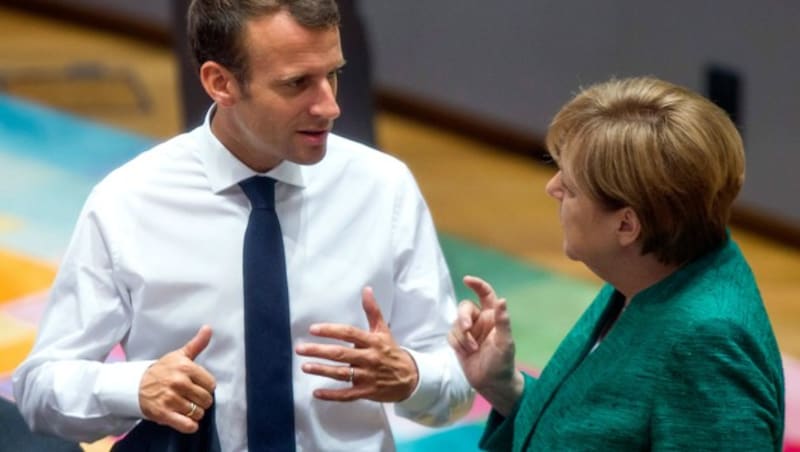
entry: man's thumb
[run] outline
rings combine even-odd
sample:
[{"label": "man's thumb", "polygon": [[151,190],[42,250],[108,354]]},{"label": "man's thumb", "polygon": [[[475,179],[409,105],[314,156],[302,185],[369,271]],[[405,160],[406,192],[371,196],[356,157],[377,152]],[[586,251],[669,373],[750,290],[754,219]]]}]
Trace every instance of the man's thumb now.
[{"label": "man's thumb", "polygon": [[362,292],[362,306],[367,318],[370,330],[374,332],[380,330],[389,329],[386,325],[379,307],[371,287],[365,287]]},{"label": "man's thumb", "polygon": [[212,335],[212,331],[209,325],[203,325],[192,339],[186,343],[182,349],[183,353],[190,359],[193,360],[209,345]]}]

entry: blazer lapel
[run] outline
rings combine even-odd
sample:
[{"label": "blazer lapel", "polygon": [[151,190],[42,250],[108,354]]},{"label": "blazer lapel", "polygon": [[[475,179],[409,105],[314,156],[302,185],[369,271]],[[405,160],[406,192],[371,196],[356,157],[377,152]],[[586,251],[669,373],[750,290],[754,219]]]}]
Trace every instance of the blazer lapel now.
[{"label": "blazer lapel", "polygon": [[512,451],[523,451],[528,447],[539,420],[564,382],[580,364],[588,354],[595,343],[606,322],[616,317],[621,305],[614,288],[606,284],[600,292],[556,350],[540,376],[536,381],[536,386],[529,397],[523,399],[514,423],[527,430],[527,435],[515,435]]}]

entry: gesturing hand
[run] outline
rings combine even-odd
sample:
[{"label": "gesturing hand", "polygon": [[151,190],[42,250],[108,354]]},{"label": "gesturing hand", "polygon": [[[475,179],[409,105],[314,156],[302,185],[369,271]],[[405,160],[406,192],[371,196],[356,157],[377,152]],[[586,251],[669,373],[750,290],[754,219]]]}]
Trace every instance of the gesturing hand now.
[{"label": "gesturing hand", "polygon": [[199,422],[213,402],[212,394],[216,384],[214,377],[193,361],[209,344],[212,334],[210,327],[203,325],[192,339],[181,348],[166,354],[150,366],[144,374],[140,383],[139,396],[140,407],[146,418],[160,424],[167,425],[182,433],[192,433],[197,431]]},{"label": "gesturing hand", "polygon": [[521,375],[515,371],[515,347],[511,333],[510,319],[505,299],[498,299],[491,285],[477,277],[465,276],[463,282],[479,297],[480,307],[470,301],[462,301],[458,307],[458,315],[448,336],[448,341],[455,351],[466,377],[472,386],[491,403],[496,410],[503,414],[508,413],[522,392],[524,381]]},{"label": "gesturing hand", "polygon": [[352,387],[344,389],[319,389],[314,391],[314,396],[320,399],[335,401],[350,401],[358,399],[366,399],[382,402],[395,402],[404,400],[409,397],[417,385],[418,371],[415,362],[408,352],[399,347],[395,342],[390,330],[384,320],[371,288],[367,287],[362,291],[362,305],[369,323],[369,332],[348,325],[336,324],[313,324],[310,329],[311,334],[321,337],[336,339],[354,344],[354,347],[313,343],[300,344],[296,350],[299,355],[335,361],[346,365],[327,365],[316,362],[310,362],[302,364],[302,370],[308,374],[319,375],[342,381],[351,381]]}]

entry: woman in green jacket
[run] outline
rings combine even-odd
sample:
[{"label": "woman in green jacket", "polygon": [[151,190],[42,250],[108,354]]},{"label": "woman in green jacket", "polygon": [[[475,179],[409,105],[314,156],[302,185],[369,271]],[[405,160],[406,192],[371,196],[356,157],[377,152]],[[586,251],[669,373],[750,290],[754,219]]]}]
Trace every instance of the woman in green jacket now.
[{"label": "woman in green jacket", "polygon": [[538,379],[515,370],[514,347],[505,299],[499,299],[489,284],[473,276],[464,279],[481,303],[463,302],[449,337],[470,383],[494,406],[479,446],[498,451],[559,450],[781,450],[784,418],[783,368],[774,335],[751,270],[727,230],[731,206],[744,180],[744,152],[741,138],[727,115],[708,100],[683,88],[649,77],[604,82],[584,90],[562,108],[550,126],[546,145],[560,169],[545,188],[559,203],[566,256],[582,262],[607,283],[555,352]]}]

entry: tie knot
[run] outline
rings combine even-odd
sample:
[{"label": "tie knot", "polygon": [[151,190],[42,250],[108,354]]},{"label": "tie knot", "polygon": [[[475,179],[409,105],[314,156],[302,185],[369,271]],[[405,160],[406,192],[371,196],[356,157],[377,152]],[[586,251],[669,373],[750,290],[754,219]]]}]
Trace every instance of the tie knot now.
[{"label": "tie knot", "polygon": [[275,201],[275,193],[274,189],[276,180],[268,177],[257,176],[253,176],[239,183],[244,192],[251,202],[252,208],[257,209],[274,209]]}]

